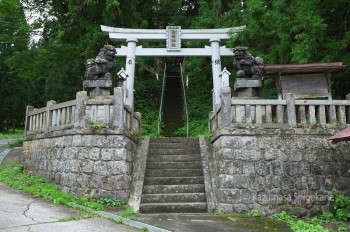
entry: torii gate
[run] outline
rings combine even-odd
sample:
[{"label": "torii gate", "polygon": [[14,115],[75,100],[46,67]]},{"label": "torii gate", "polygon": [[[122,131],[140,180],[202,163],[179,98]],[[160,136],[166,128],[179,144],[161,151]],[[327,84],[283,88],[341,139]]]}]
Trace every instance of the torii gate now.
[{"label": "torii gate", "polygon": [[[220,90],[222,86],[222,81],[220,80],[221,66],[221,56],[233,56],[233,52],[231,48],[226,48],[226,46],[220,46],[221,40],[227,40],[234,36],[246,26],[221,29],[183,29],[179,26],[167,26],[166,29],[134,29],[110,27],[101,25],[101,29],[104,34],[108,34],[110,39],[113,41],[126,41],[128,47],[122,46],[116,49],[117,53],[116,56],[122,57],[126,57],[126,62],[125,71],[128,76],[127,78],[126,91],[126,104],[127,104],[133,107],[134,99],[134,92],[133,94],[136,56],[171,56],[175,57],[196,56],[211,56],[213,81],[213,109],[216,104],[220,104]],[[181,42],[186,40],[205,40],[209,41],[210,47],[206,46],[203,48],[181,48]],[[166,48],[144,48],[141,46],[137,46],[138,41],[161,41],[166,39]]]}]

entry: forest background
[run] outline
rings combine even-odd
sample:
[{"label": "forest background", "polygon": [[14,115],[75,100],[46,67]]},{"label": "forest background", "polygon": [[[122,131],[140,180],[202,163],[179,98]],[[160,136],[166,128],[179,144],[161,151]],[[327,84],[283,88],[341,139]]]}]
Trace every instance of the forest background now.
[{"label": "forest background", "polygon": [[[333,99],[344,99],[346,94],[350,93],[350,0],[211,0],[59,0],[0,0],[0,132],[8,132],[23,126],[26,106],[31,105],[37,108],[45,106],[48,100],[59,102],[75,99],[76,92],[83,90],[82,84],[84,79],[85,61],[96,56],[100,48],[107,43],[119,47],[125,43],[112,42],[100,31],[100,24],[114,27],[154,29],[164,28],[169,25],[176,25],[186,29],[222,28],[246,25],[246,29],[225,44],[229,47],[246,46],[252,54],[263,58],[265,64],[279,64],[341,61],[348,67],[333,75]],[[189,107],[190,134],[195,135],[207,133],[208,115],[212,108],[211,104],[212,76],[210,58],[197,57],[185,58],[145,58],[137,58],[135,90],[135,110],[142,113],[143,135],[155,135],[161,91],[161,86],[164,63],[176,65],[181,62],[185,68],[185,75],[189,78],[187,91]],[[265,97],[274,98],[275,94],[271,80],[267,80],[260,94]],[[222,65],[234,74],[232,58],[222,58]],[[209,43],[185,42],[182,47],[203,47]],[[116,58],[116,71],[125,65],[125,58]],[[143,43],[144,48],[152,45]],[[156,72],[161,77],[157,81]],[[32,39],[39,35],[38,41]]]}]

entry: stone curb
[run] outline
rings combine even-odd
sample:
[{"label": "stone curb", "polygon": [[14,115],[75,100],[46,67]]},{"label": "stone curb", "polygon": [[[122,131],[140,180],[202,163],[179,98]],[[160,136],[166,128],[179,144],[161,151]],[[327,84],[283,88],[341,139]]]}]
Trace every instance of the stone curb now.
[{"label": "stone curb", "polygon": [[122,220],[123,224],[126,225],[139,229],[142,229],[147,228],[147,231],[152,232],[172,232],[168,230],[167,230],[157,227],[140,222],[128,219],[129,218],[122,217],[112,213],[96,210],[90,208],[75,204],[72,204],[71,206],[77,209],[83,210],[83,211],[95,214],[96,215],[100,216],[103,218],[108,219],[112,218],[116,220]]},{"label": "stone curb", "polygon": [[6,156],[11,150],[12,149],[5,149],[4,151],[0,153],[0,164],[1,164],[3,160]]}]

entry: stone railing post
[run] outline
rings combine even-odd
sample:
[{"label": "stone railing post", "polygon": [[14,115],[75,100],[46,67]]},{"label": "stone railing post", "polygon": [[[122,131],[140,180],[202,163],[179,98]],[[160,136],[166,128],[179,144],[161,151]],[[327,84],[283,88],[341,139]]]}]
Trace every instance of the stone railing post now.
[{"label": "stone railing post", "polygon": [[[124,125],[123,117],[124,109],[124,98],[123,87],[117,87],[115,88],[114,89],[114,97],[113,110],[112,127],[123,127]],[[130,119],[133,120],[133,119],[134,118]]]},{"label": "stone railing post", "polygon": [[85,119],[86,113],[86,106],[87,92],[85,91],[81,91],[76,93],[76,109],[75,118],[75,122],[74,126],[76,127],[85,128],[85,123],[86,123]]},{"label": "stone railing post", "polygon": [[287,111],[287,115],[288,123],[290,127],[296,127],[297,125],[296,116],[295,95],[291,93],[287,93],[286,97]]},{"label": "stone railing post", "polygon": [[230,126],[230,125],[232,121],[231,106],[231,88],[229,87],[223,87],[221,90],[221,125],[218,126],[221,128],[225,127]]},{"label": "stone railing post", "polygon": [[208,128],[210,133],[214,132],[213,131],[214,126],[211,119],[214,113],[212,110],[210,113],[209,111],[209,117]]},{"label": "stone railing post", "polygon": [[25,135],[26,137],[27,133],[30,129],[30,123],[29,116],[28,116],[30,112],[34,110],[34,107],[33,106],[29,106],[29,104],[26,108],[26,112],[25,123]]},{"label": "stone railing post", "polygon": [[[348,106],[347,109],[347,124],[350,124],[350,106]],[[346,95],[346,100],[350,101],[350,93]]]},{"label": "stone railing post", "polygon": [[140,112],[135,112],[135,114],[138,118],[139,117],[140,120],[137,128],[135,128],[137,133],[137,134],[141,134],[142,130],[141,132],[142,124],[142,116]]},{"label": "stone railing post", "polygon": [[47,132],[49,132],[49,128],[52,124],[52,114],[50,112],[50,107],[54,105],[55,103],[56,105],[56,102],[52,100],[51,100],[47,102],[46,109],[46,115],[45,130]]}]

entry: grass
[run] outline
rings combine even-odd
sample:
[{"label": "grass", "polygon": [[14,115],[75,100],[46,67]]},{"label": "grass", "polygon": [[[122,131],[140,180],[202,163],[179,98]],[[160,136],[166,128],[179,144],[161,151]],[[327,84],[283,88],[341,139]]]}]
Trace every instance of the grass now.
[{"label": "grass", "polygon": [[124,221],[121,219],[117,219],[110,217],[106,218],[116,223],[117,224],[124,224]]},{"label": "grass", "polygon": [[342,221],[336,219],[332,213],[326,211],[319,215],[317,215],[309,219],[305,218],[300,219],[293,215],[288,215],[284,210],[280,213],[274,214],[274,216],[277,220],[286,222],[292,229],[293,231],[314,232],[329,232],[334,230],[327,228],[326,228],[322,225],[327,224],[337,229],[335,231],[349,231],[350,228]]},{"label": "grass", "polygon": [[22,129],[18,129],[14,132],[16,133],[0,133],[0,140],[7,139],[22,138],[24,134],[24,130]]},{"label": "grass", "polygon": [[127,202],[121,200],[115,199],[110,199],[105,197],[101,197],[97,202],[104,205],[112,207],[118,207],[127,205]]},{"label": "grass", "polygon": [[93,215],[88,213],[80,215],[75,215],[70,217],[62,218],[59,219],[59,223],[60,222],[75,221],[83,219],[87,219],[93,217]]},{"label": "grass", "polygon": [[132,219],[130,220],[135,220],[136,218],[135,219],[134,215],[136,212],[130,207],[128,207],[128,208],[123,211],[122,210],[121,216],[127,218]]},{"label": "grass", "polygon": [[23,140],[21,139],[16,139],[16,140],[8,142],[7,147],[7,148],[11,149],[15,147],[22,147],[23,145]]}]

